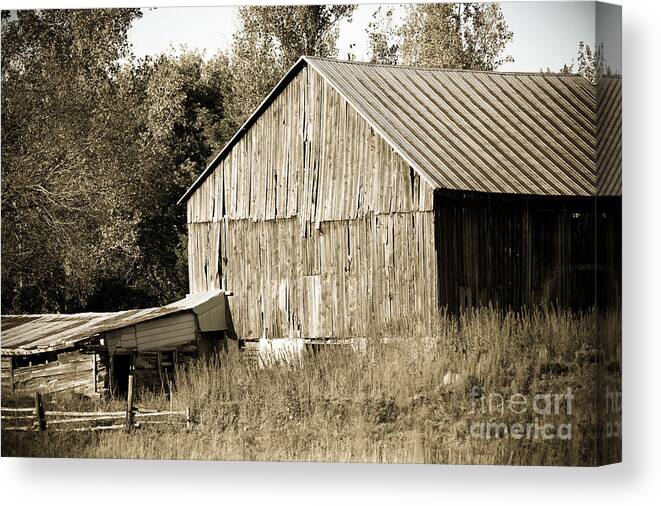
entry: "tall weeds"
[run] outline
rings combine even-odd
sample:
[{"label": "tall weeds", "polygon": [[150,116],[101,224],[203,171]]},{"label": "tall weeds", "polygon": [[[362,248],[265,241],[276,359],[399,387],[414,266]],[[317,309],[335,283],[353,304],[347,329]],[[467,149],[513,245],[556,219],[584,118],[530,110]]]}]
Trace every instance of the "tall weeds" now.
[{"label": "tall weeds", "polygon": [[[190,433],[167,428],[159,432],[116,433],[90,436],[78,445],[37,442],[32,446],[24,439],[37,436],[3,434],[3,455],[23,453],[39,454],[38,443],[48,455],[123,458],[148,458],[391,462],[590,465],[595,459],[593,391],[596,361],[583,359],[595,346],[595,321],[594,312],[578,313],[552,309],[537,309],[514,313],[485,307],[456,317],[440,313],[431,336],[418,334],[407,324],[397,325],[397,332],[377,329],[362,342],[344,345],[328,345],[301,355],[292,355],[266,367],[251,357],[233,348],[177,371],[176,408],[192,407],[198,422]],[[529,398],[538,393],[562,394],[569,388],[575,397],[572,414],[539,415],[528,410],[523,416],[499,407],[487,412],[475,411],[476,399],[508,399],[516,393]],[[477,438],[470,431],[473,422],[506,422],[571,423],[572,431],[570,439],[554,440],[503,437]],[[617,327],[616,317],[605,324]],[[164,402],[153,396],[148,402]],[[42,435],[38,438],[58,438],[54,435]]]}]

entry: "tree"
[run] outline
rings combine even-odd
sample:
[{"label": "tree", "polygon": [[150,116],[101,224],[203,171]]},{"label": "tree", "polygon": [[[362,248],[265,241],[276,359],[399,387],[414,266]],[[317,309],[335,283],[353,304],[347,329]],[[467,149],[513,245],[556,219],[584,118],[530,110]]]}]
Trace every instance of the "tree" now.
[{"label": "tree", "polygon": [[381,6],[373,13],[373,20],[369,23],[367,31],[370,54],[370,61],[374,63],[396,65],[398,61],[399,44],[397,40],[397,30],[393,21],[393,9],[389,8],[384,12]]},{"label": "tree", "polygon": [[[185,295],[187,286],[185,206],[175,205],[182,193],[301,54],[335,57],[339,22],[352,16],[354,6],[312,6],[246,7],[240,9],[242,28],[235,36],[231,51],[205,62],[198,54],[187,52],[135,61],[126,36],[133,21],[141,16],[137,9],[19,11],[13,14],[2,12],[2,304],[4,312],[36,312],[121,309],[166,303]],[[511,36],[497,7],[453,4],[449,6],[411,6],[401,31],[394,26],[391,10],[375,19],[370,44],[374,61],[479,68],[492,68],[504,61],[500,55]]]},{"label": "tree", "polygon": [[144,87],[140,101],[142,107],[140,114],[144,127],[141,143],[143,158],[139,193],[131,204],[133,208],[140,211],[140,220],[137,226],[137,232],[140,254],[136,284],[157,304],[163,304],[184,296],[187,288],[186,242],[187,238],[185,206],[177,205],[178,200],[190,184],[233,133],[226,125],[225,110],[229,77],[228,61],[221,54],[206,64],[198,53],[185,52],[173,57],[163,55],[143,63],[142,68]]},{"label": "tree", "polygon": [[408,65],[444,68],[483,70],[495,70],[504,63],[512,61],[511,56],[502,56],[506,46],[514,38],[497,3],[448,3],[446,4],[427,4],[407,5],[405,21],[399,31],[401,42],[399,48],[399,62]]},{"label": "tree", "polygon": [[603,43],[593,50],[589,45],[582,41],[580,41],[578,45],[577,64],[577,71],[595,85],[601,76],[611,74],[610,68],[605,67],[603,52]]},{"label": "tree", "polygon": [[341,20],[351,16],[356,6],[338,5],[310,5],[308,6],[286,6],[266,7],[262,6],[242,7],[240,11],[240,16],[243,26],[243,32],[239,34],[238,39],[245,35],[256,37],[260,45],[272,45],[276,54],[287,65],[292,65],[301,55],[312,55],[335,56],[337,51],[335,46],[338,34],[338,24]]},{"label": "tree", "polygon": [[193,179],[233,133],[225,111],[230,88],[229,59],[221,54],[207,63],[196,53],[134,60],[126,36],[132,21],[141,15],[138,10],[87,10],[83,11],[20,11],[11,17],[3,13],[2,50],[2,303],[4,312],[111,310],[163,304],[184,296],[187,290],[186,239],[186,208],[175,203]]},{"label": "tree", "polygon": [[575,72],[584,77],[592,83],[596,84],[601,76],[606,75],[611,75],[611,68],[605,65],[603,43],[598,46],[594,49],[588,44],[583,41],[579,41],[576,60],[572,60],[571,64],[565,64],[561,67],[560,72],[570,74]]},{"label": "tree", "polygon": [[137,9],[107,9],[101,10],[71,10],[19,11],[11,17],[3,12],[2,33],[2,311],[60,311],[80,308],[94,289],[100,271],[113,271],[121,277],[124,264],[137,252],[135,232],[136,217],[126,205],[123,196],[135,191],[134,163],[137,155],[132,138],[139,133],[120,83],[120,61],[129,55],[127,32],[133,20],[141,15]]},{"label": "tree", "polygon": [[337,55],[336,43],[338,35],[338,23],[344,19],[350,19],[355,7],[348,5],[307,5],[303,6],[248,6],[239,8],[239,15],[242,27],[235,35],[231,51],[230,68],[232,76],[232,105],[228,115],[237,128],[265,97],[289,68],[303,55],[333,57]]}]

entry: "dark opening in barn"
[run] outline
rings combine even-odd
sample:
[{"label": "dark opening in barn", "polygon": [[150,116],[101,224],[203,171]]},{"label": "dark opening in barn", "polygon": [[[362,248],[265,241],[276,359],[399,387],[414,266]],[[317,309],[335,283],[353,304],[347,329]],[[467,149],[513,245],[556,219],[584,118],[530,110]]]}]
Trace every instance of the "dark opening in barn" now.
[{"label": "dark opening in barn", "polygon": [[122,398],[125,397],[128,391],[128,379],[131,372],[133,360],[131,354],[115,354],[112,359],[111,366],[111,377],[110,382],[111,393],[113,396]]},{"label": "dark opening in barn", "polygon": [[[436,242],[438,250],[438,282],[439,304],[454,312],[472,307],[488,305],[518,310],[525,306],[548,304],[580,310],[591,309],[599,301],[602,306],[619,304],[620,282],[621,205],[619,199],[601,199],[598,214],[595,197],[552,197],[483,194],[472,192],[437,192],[436,197]],[[598,239],[597,223],[600,231]]]}]

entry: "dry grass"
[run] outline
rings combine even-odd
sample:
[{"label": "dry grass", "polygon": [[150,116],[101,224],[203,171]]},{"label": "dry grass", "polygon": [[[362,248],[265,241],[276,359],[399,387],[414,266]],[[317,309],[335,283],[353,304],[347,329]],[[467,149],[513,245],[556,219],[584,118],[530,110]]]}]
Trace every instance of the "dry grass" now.
[{"label": "dry grass", "polygon": [[[604,354],[595,349],[595,313],[574,314],[553,309],[504,314],[489,308],[455,317],[440,315],[432,338],[413,335],[404,324],[397,332],[375,331],[361,352],[346,346],[332,346],[265,369],[241,352],[229,350],[206,362],[178,371],[176,406],[193,406],[198,422],[190,432],[169,429],[106,434],[2,434],[2,455],[115,458],[330,461],[337,462],[383,462],[590,465],[602,459],[617,460],[621,453],[618,445],[612,445],[605,456],[597,453],[594,379],[599,366],[619,360],[619,329],[617,319],[611,316],[598,328],[615,339],[604,340]],[[505,400],[518,393],[530,399],[536,393],[561,394],[571,388],[574,397],[572,414],[538,415],[529,409],[523,415],[497,409],[483,413],[476,409],[471,394],[502,395]],[[572,423],[571,439],[477,438],[470,433],[471,423],[492,421],[507,423]],[[162,398],[144,392],[141,403],[152,406],[164,402]],[[609,382],[619,388],[619,368],[610,366]],[[447,372],[456,380],[448,384]]]}]

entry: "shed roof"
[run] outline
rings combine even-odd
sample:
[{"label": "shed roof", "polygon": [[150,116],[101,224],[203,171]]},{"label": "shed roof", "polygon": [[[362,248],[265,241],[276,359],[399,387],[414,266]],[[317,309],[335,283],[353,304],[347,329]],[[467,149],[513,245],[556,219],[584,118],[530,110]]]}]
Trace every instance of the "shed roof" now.
[{"label": "shed roof", "polygon": [[152,308],[99,313],[21,315],[1,315],[1,338],[2,354],[11,355],[25,355],[65,349],[103,333],[131,326],[143,322],[185,311],[191,310],[198,314],[206,315],[218,305],[224,303],[224,291],[215,290],[198,294],[190,295],[185,298],[165,306]]},{"label": "shed roof", "polygon": [[[591,196],[597,194],[616,195],[621,193],[621,90],[619,77],[608,79],[598,108],[595,86],[579,75],[539,73],[508,73],[419,68],[351,62],[304,56],[295,64],[182,197],[180,203],[188,198],[302,67],[308,65],[324,77],[392,147],[404,159],[434,188],[500,193]],[[601,139],[609,139],[611,149],[606,160],[599,159],[599,169],[609,175],[597,182],[597,146],[602,147]],[[596,125],[600,126],[599,139],[596,134]]]}]

